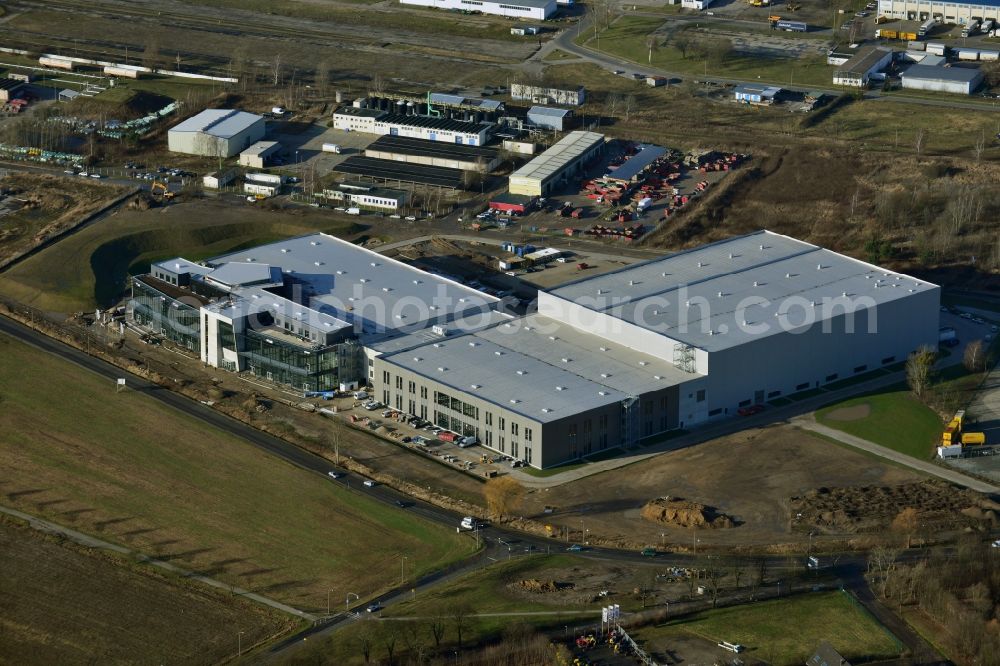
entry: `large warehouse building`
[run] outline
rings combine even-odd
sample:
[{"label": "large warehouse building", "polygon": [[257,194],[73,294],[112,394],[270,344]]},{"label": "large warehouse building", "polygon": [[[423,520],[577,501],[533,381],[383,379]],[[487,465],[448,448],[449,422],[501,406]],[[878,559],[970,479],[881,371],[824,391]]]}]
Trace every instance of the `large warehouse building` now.
[{"label": "large warehouse building", "polygon": [[900,362],[915,348],[938,341],[939,287],[779,235],[761,231],[576,282],[539,295],[537,314],[375,358],[375,394],[389,405],[410,405],[442,427],[477,437],[484,445],[538,467],[549,467],[608,448],[633,446],[640,440],[662,432],[736,414],[737,410]]},{"label": "large warehouse building", "polygon": [[265,121],[261,116],[238,110],[208,109],[182,122],[168,130],[168,149],[173,152],[215,157],[232,157],[263,138],[265,133]]},{"label": "large warehouse building", "polygon": [[925,90],[969,95],[982,84],[984,77],[983,72],[976,68],[934,66],[917,64],[910,67],[901,74],[902,88],[909,89]]},{"label": "large warehouse building", "polygon": [[398,136],[475,146],[481,146],[487,143],[491,125],[469,121],[418,115],[408,115],[392,113],[378,109],[344,106],[335,111],[333,117],[333,128],[370,134]]},{"label": "large warehouse building", "polygon": [[605,140],[604,135],[586,131],[573,131],[509,176],[509,191],[513,194],[532,196],[547,196],[555,189],[565,185],[569,180],[582,172],[585,165],[603,151]]},{"label": "large warehouse building", "polygon": [[517,18],[528,18],[538,20],[544,20],[556,12],[557,6],[557,0],[483,0],[400,0],[401,4],[412,5],[457,11],[473,12]]},{"label": "large warehouse building", "polygon": [[897,19],[923,21],[934,18],[950,23],[964,24],[973,18],[1000,21],[1000,3],[995,0],[972,0],[968,2],[944,2],[933,0],[879,0],[878,7],[878,14]]},{"label": "large warehouse building", "polygon": [[197,264],[180,258],[154,264],[150,275],[133,278],[132,320],[194,350],[209,365],[252,374],[299,389],[324,390],[367,381],[384,404],[477,439],[485,446],[542,469],[607,449],[629,447],[657,434],[735,415],[737,410],[899,363],[914,349],[938,342],[939,287],[778,234],[758,232],[590,277],[539,294],[537,312],[519,318],[495,311],[499,301],[444,277],[433,275],[332,237],[316,234],[242,251]]}]

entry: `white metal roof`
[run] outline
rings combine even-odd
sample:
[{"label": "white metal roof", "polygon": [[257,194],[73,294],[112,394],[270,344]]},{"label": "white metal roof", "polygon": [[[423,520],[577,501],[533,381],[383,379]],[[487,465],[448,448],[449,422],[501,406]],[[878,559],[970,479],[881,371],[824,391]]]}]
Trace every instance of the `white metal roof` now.
[{"label": "white metal roof", "polygon": [[258,287],[239,288],[234,294],[235,299],[219,301],[209,305],[206,309],[230,318],[234,318],[266,312],[272,315],[280,315],[287,319],[301,322],[305,325],[319,331],[332,332],[352,327],[351,323],[330,315],[294,302]]},{"label": "white metal roof", "polygon": [[385,356],[388,362],[540,422],[549,422],[586,410],[620,401],[627,397],[677,385],[700,376],[679,370],[672,364],[543,316],[535,314],[490,326],[468,335],[435,339],[429,344]]},{"label": "white metal roof", "polygon": [[979,69],[956,67],[948,67],[918,64],[910,67],[901,74],[902,79],[950,82],[971,83],[983,76]]},{"label": "white metal roof", "polygon": [[933,284],[874,266],[787,236],[761,231],[631,266],[613,272],[574,282],[550,291],[553,295],[579,304],[588,309],[602,312],[694,347],[713,352],[732,347],[755,338],[782,332],[778,315],[795,303],[787,321],[800,322],[807,308],[816,322],[841,314],[834,304],[845,302],[879,304],[938,288]]},{"label": "white metal roof", "polygon": [[376,328],[415,330],[440,321],[447,321],[463,316],[473,317],[482,309],[491,309],[498,299],[444,277],[430,273],[327,234],[318,233],[280,241],[214,258],[209,263],[216,265],[228,262],[261,263],[281,266],[286,275],[304,284],[302,298],[308,298],[309,306],[340,318],[361,322],[361,332],[375,332]]},{"label": "white metal roof", "polygon": [[267,264],[234,262],[223,263],[204,276],[206,280],[231,288],[246,285],[282,285],[281,269]]},{"label": "white metal roof", "polygon": [[529,115],[550,116],[559,118],[563,118],[572,114],[572,110],[541,106],[531,106],[527,112]]},{"label": "white metal roof", "polygon": [[603,143],[605,139],[604,135],[597,133],[579,130],[571,132],[541,154],[530,161],[511,175],[511,179],[523,178],[528,179],[536,179],[541,182],[557,173],[599,143]]},{"label": "white metal roof", "polygon": [[410,350],[383,357],[388,362],[506,409],[540,422],[554,421],[587,410],[622,401],[629,394],[589,380],[570,371],[475,335],[466,335],[442,340]]},{"label": "white metal roof", "polygon": [[240,153],[242,155],[249,155],[258,156],[269,153],[279,148],[281,144],[275,141],[258,141]]},{"label": "white metal roof", "polygon": [[207,109],[183,121],[169,130],[171,132],[202,132],[218,138],[231,138],[258,122],[263,120],[261,116],[238,110],[218,109]]},{"label": "white metal roof", "polygon": [[152,263],[151,268],[158,267],[177,274],[188,273],[199,275],[203,275],[212,271],[211,268],[189,261],[181,257],[176,257],[168,260]]}]

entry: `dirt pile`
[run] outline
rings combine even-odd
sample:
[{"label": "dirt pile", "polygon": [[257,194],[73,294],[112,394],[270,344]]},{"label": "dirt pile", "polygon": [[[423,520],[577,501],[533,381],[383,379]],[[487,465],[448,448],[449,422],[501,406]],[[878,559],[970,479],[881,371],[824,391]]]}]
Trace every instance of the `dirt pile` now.
[{"label": "dirt pile", "polygon": [[659,524],[685,528],[705,528],[722,529],[734,527],[736,523],[732,518],[705,505],[675,497],[660,497],[648,502],[641,510],[641,516],[645,519]]},{"label": "dirt pile", "polygon": [[929,480],[892,486],[869,486],[832,488],[822,487],[790,499],[791,521],[794,528],[813,530],[829,533],[867,533],[880,532],[893,528],[893,523],[904,509],[913,509],[916,513],[914,531],[969,527],[994,527],[1000,522],[1000,506],[975,492],[954,487],[944,482]]},{"label": "dirt pile", "polygon": [[574,584],[567,582],[560,582],[552,580],[526,579],[514,582],[511,587],[521,591],[539,594],[553,593],[565,590],[573,589]]}]

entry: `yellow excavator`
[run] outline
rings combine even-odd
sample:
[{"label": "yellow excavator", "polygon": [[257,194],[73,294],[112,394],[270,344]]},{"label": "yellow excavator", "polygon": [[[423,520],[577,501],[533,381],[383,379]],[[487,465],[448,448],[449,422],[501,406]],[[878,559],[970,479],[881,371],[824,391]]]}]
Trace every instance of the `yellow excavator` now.
[{"label": "yellow excavator", "polygon": [[171,200],[176,196],[175,193],[171,192],[167,184],[159,181],[154,181],[151,185],[150,190],[150,194],[155,197],[159,193],[164,200]]}]

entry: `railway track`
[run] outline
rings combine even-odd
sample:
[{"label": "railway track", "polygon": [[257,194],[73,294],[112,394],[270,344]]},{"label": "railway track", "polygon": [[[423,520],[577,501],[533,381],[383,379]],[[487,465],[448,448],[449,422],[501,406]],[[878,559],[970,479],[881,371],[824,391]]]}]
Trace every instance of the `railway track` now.
[{"label": "railway track", "polygon": [[[267,21],[244,17],[233,19],[199,16],[193,13],[170,10],[152,10],[138,4],[116,4],[91,2],[84,5],[66,0],[46,0],[44,9],[95,16],[113,20],[140,21],[230,37],[253,37],[329,49],[333,46],[381,54],[390,57],[399,53],[386,54],[385,47],[389,44],[386,40],[358,34],[359,24],[321,24],[313,23],[311,27],[282,25],[274,19]],[[17,35],[32,34],[30,48],[39,49],[57,43],[64,48],[122,58],[126,47],[142,51],[143,44],[107,39],[73,39],[60,34],[25,31],[0,25],[0,33],[5,41],[29,42]],[[454,61],[482,66],[482,60],[454,55],[431,54],[421,50],[427,48],[426,37],[395,31],[391,43],[397,49],[411,49],[424,58]],[[170,49],[184,57],[204,62],[207,68],[227,66],[231,60],[226,57],[199,52]],[[21,10],[38,9],[34,3],[23,2],[17,5]],[[267,66],[269,62],[250,60],[256,66]],[[95,48],[81,50],[81,43]],[[97,47],[116,51],[99,51]],[[298,70],[314,73],[310,68]]]}]

